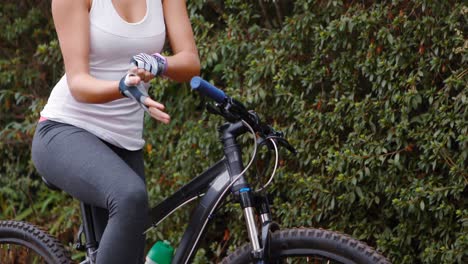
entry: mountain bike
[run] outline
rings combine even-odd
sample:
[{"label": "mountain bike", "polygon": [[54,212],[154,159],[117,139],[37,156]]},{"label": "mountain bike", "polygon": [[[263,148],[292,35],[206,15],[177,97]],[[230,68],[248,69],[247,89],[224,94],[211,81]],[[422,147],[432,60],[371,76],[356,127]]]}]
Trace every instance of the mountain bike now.
[{"label": "mountain bike", "polygon": [[[224,117],[227,122],[218,128],[225,155],[212,166],[150,210],[151,222],[147,231],[157,227],[160,223],[175,211],[191,201],[199,199],[199,203],[194,209],[186,229],[176,250],[172,263],[190,263],[198,248],[200,240],[213,214],[229,196],[240,205],[245,221],[249,242],[238,248],[226,256],[220,263],[263,263],[371,263],[386,264],[390,263],[385,257],[364,243],[344,234],[322,229],[304,228],[281,229],[279,225],[273,221],[268,198],[265,191],[273,179],[279,163],[279,148],[283,147],[292,152],[297,152],[288,142],[283,133],[264,123],[254,111],[248,111],[242,103],[228,96],[222,91],[199,77],[194,77],[191,82],[192,89],[214,100],[215,104],[207,104],[207,110],[211,113]],[[41,229],[29,223],[13,221],[0,221],[0,263],[69,263],[69,255],[60,242]],[[93,207],[87,204],[80,203],[82,221],[75,248],[86,252],[86,258],[81,264],[96,264],[96,252],[100,249],[93,223]],[[257,156],[257,149],[264,146],[275,155],[271,175],[266,183],[255,191],[245,175]],[[244,167],[241,148],[237,137],[250,132],[254,141],[252,155],[248,164]],[[43,180],[50,188],[57,189],[44,179]],[[12,258],[17,258],[19,262],[14,262]]]}]

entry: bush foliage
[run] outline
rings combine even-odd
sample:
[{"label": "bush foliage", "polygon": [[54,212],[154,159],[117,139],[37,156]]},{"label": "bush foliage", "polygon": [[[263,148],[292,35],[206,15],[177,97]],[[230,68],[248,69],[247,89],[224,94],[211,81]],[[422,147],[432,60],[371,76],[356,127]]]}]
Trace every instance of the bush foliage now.
[{"label": "bush foliage", "polygon": [[[274,200],[274,216],[281,226],[313,226],[342,231],[375,246],[395,263],[468,263],[467,159],[468,153],[467,72],[467,5],[461,1],[399,0],[378,2],[368,1],[298,0],[294,1],[190,0],[188,6],[202,62],[202,75],[257,112],[285,134],[300,152],[296,157],[283,155],[282,165],[270,191]],[[43,225],[64,242],[70,244],[79,219],[76,201],[64,194],[47,190],[41,182],[30,161],[29,148],[38,114],[54,84],[63,73],[60,51],[51,19],[49,1],[8,1],[0,5],[0,160],[0,219],[23,219]],[[155,204],[219,158],[221,154],[215,128],[223,121],[203,111],[204,100],[189,92],[188,84],[178,84],[165,80],[155,80],[152,92],[154,97],[165,104],[174,121],[166,126],[150,120],[146,122],[146,167],[151,204]],[[244,227],[235,205],[229,205],[219,212],[197,257],[198,262],[215,261],[229,249],[245,241]],[[177,244],[190,213],[187,209],[173,216],[149,235],[150,240],[165,238]]]}]

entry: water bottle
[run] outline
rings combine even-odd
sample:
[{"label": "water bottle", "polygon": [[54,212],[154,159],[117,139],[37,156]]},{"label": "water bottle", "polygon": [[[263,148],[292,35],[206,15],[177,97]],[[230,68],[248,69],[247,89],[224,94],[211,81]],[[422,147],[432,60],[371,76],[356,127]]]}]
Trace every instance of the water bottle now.
[{"label": "water bottle", "polygon": [[166,241],[157,241],[150,250],[147,255],[145,264],[171,264],[173,255],[174,249],[170,244],[169,242],[165,240]]}]

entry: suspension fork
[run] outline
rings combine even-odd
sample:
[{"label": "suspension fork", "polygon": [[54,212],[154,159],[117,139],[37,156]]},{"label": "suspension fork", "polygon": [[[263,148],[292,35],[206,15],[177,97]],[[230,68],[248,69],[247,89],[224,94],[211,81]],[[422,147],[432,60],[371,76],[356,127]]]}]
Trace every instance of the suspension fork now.
[{"label": "suspension fork", "polygon": [[258,263],[270,263],[271,251],[271,234],[276,231],[280,229],[279,225],[272,220],[269,201],[266,195],[256,194],[254,197],[256,207],[261,219],[261,234],[260,236],[262,249],[261,262]]},{"label": "suspension fork", "polygon": [[264,195],[255,195],[254,199],[257,207],[257,210],[260,216],[261,220],[262,226],[268,223],[272,222],[272,220],[270,208],[268,198]]},{"label": "suspension fork", "polygon": [[[244,188],[239,191],[240,203],[243,209],[249,236],[252,244],[252,256],[257,262],[257,264],[264,264],[269,262],[271,254],[270,249],[271,233],[279,230],[279,225],[271,220],[271,213],[269,205],[268,198],[265,196],[257,194],[253,194],[250,188]],[[255,219],[255,211],[257,211],[261,220],[261,233],[259,235]]]},{"label": "suspension fork", "polygon": [[262,250],[259,239],[258,231],[255,219],[255,207],[253,203],[254,200],[252,196],[252,190],[248,187],[243,187],[239,192],[240,204],[243,210],[248,232],[249,238],[251,242],[252,246],[252,252],[254,259],[261,259],[263,256]]}]

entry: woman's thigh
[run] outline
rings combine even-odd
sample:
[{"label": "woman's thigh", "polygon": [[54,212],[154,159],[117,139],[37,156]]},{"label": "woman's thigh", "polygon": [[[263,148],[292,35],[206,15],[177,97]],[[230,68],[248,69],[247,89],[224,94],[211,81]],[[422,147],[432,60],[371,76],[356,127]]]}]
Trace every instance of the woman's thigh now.
[{"label": "woman's thigh", "polygon": [[[141,163],[138,157],[130,157],[126,163],[121,156],[132,156],[130,152],[122,151],[119,156],[111,147],[89,132],[71,125],[50,121],[39,122],[33,141],[32,152],[33,161],[39,173],[50,182],[74,197],[86,203],[103,208],[109,208],[111,201],[122,191],[134,190],[140,192],[146,192],[142,167],[142,160],[141,153],[135,152],[137,156],[141,157]],[[135,170],[130,167],[130,165],[135,164]],[[141,173],[136,173],[136,169]]]}]

